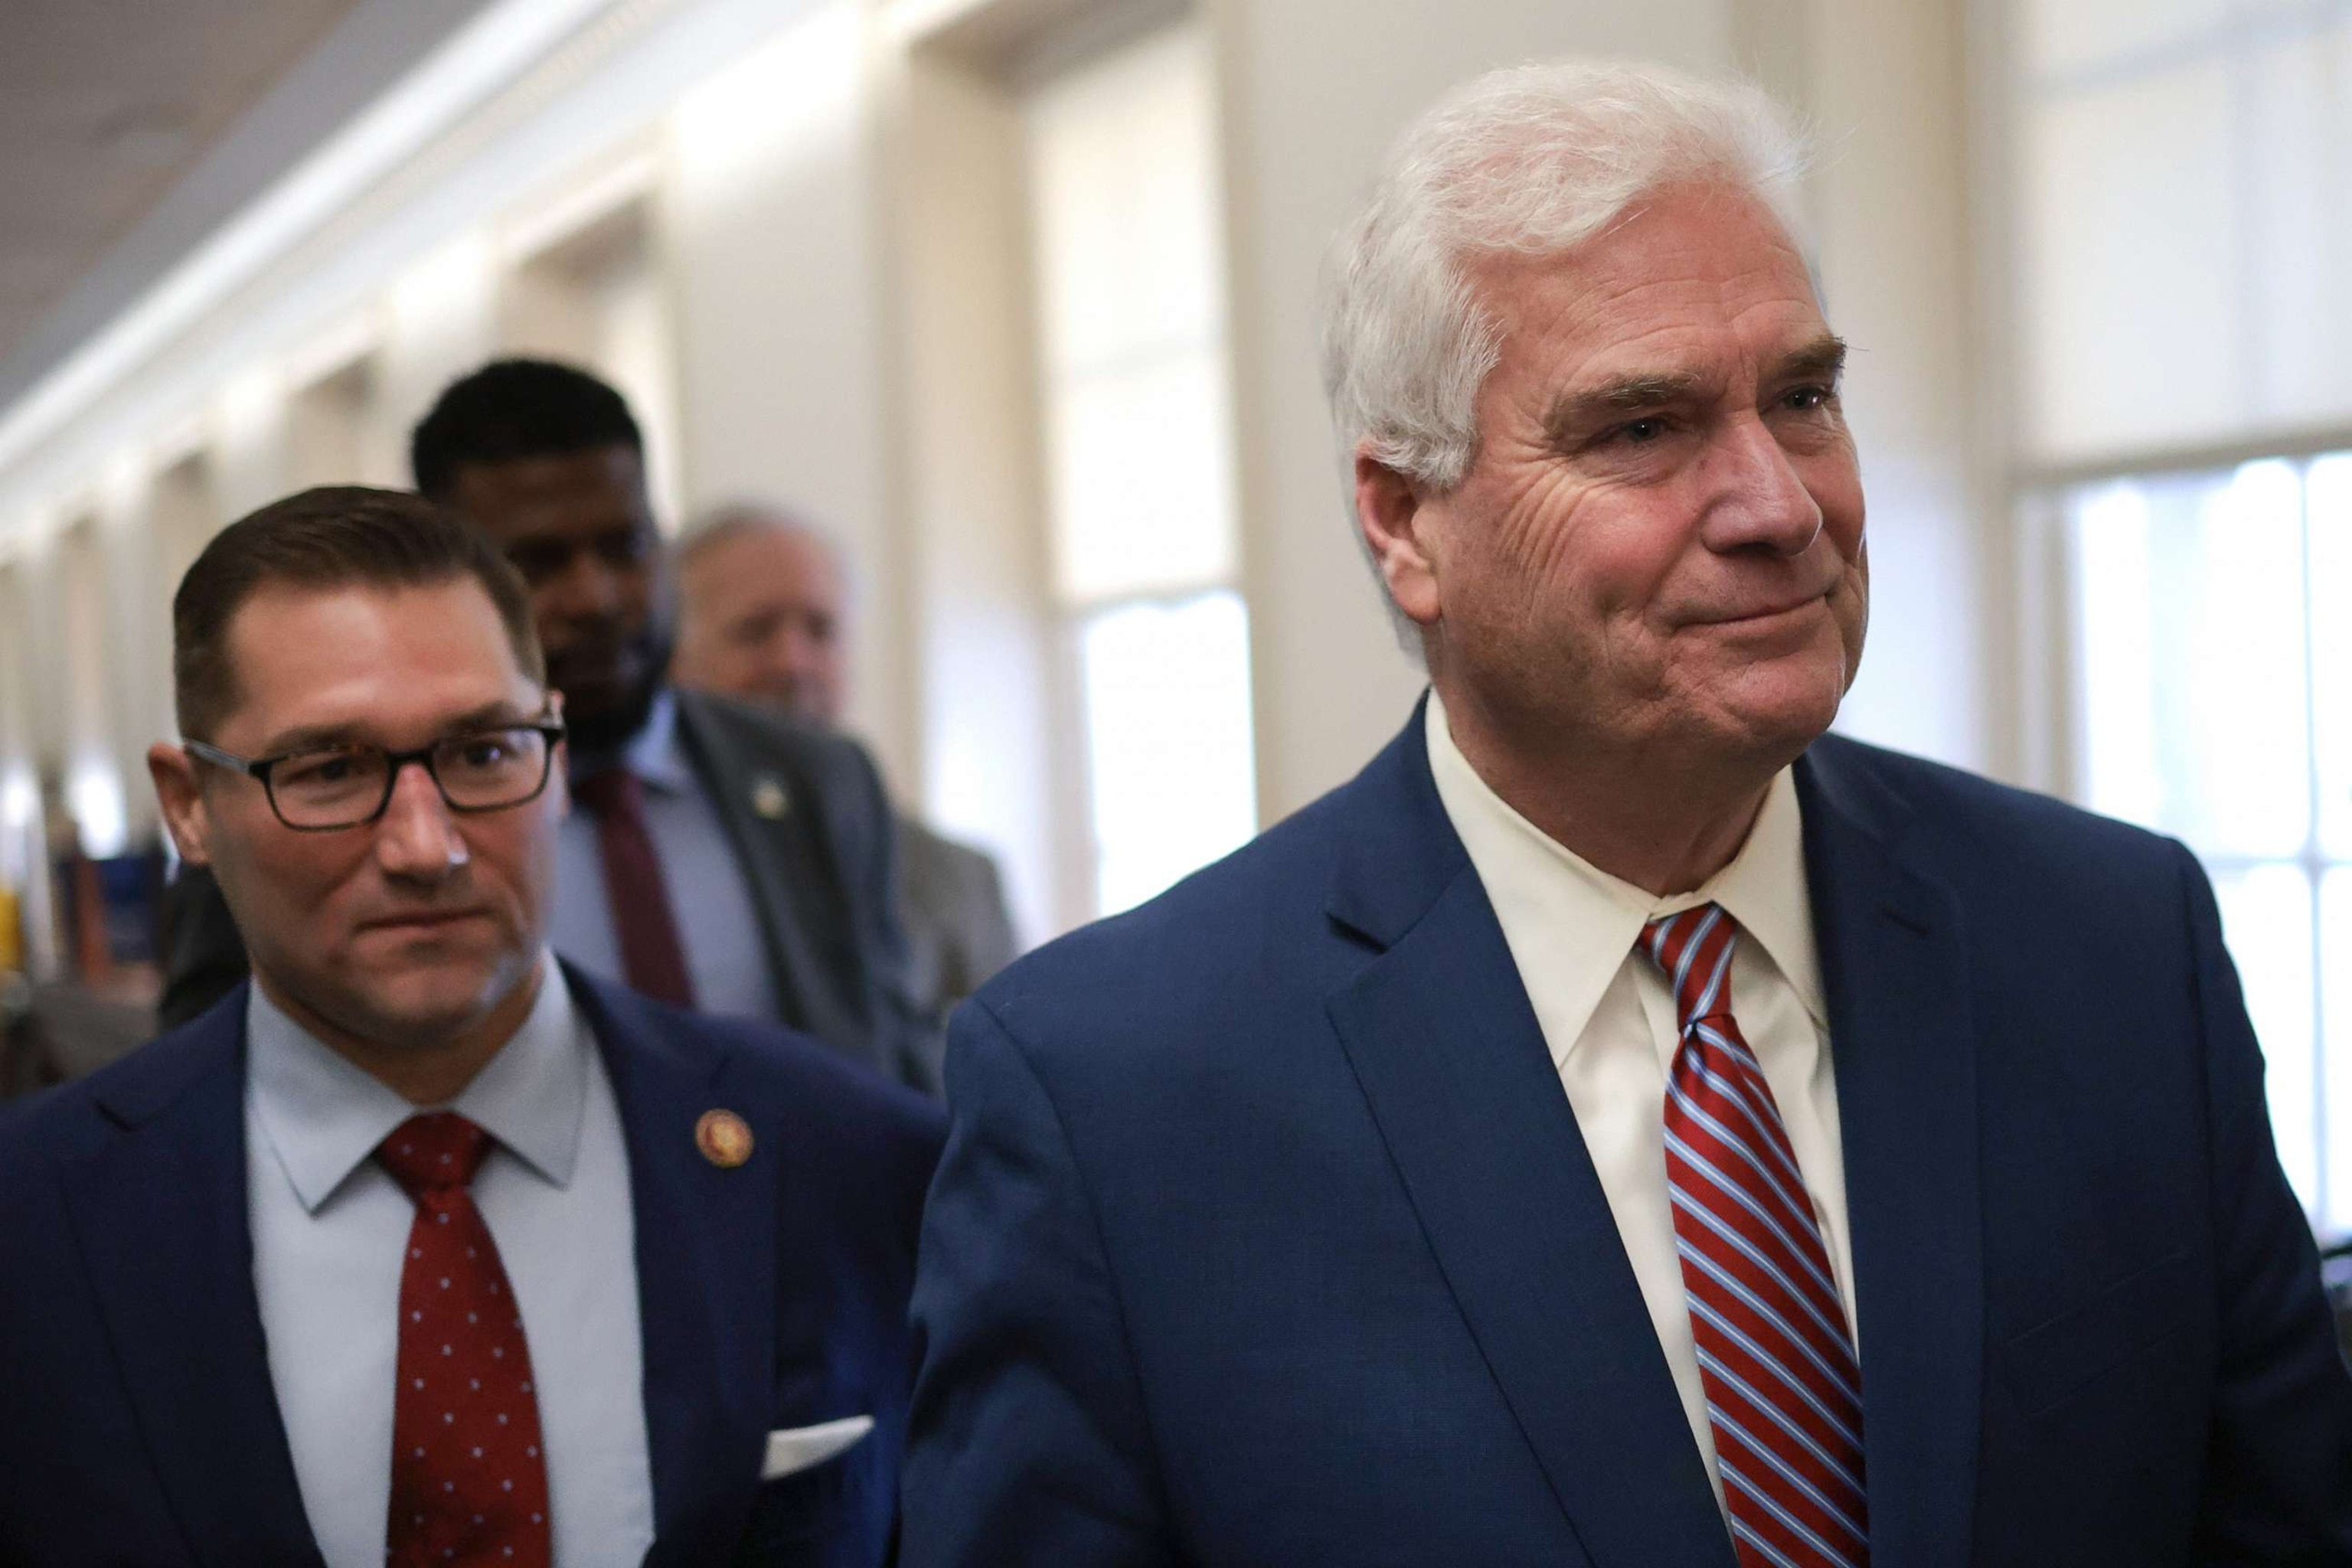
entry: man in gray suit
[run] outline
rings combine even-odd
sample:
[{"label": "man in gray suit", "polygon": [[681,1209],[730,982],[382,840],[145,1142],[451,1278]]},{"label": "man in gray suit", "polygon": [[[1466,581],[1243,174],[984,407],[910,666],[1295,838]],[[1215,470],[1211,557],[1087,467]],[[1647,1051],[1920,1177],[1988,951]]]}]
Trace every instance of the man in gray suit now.
[{"label": "man in gray suit", "polygon": [[[767,704],[828,731],[841,723],[848,685],[847,626],[853,595],[847,565],[837,545],[808,523],[772,506],[739,502],[718,509],[688,529],[677,551],[682,612],[676,672],[682,686]],[[908,939],[909,989],[917,1012],[942,1029],[949,1011],[1015,956],[1016,943],[997,868],[986,853],[942,837],[903,813],[898,818],[899,915]]]},{"label": "man in gray suit", "polygon": [[[491,536],[527,582],[551,685],[565,693],[574,813],[562,826],[551,945],[583,968],[679,1006],[785,1023],[919,1089],[938,1092],[938,1033],[911,1005],[905,945],[895,918],[895,846],[890,809],[872,762],[854,742],[761,709],[673,688],[667,678],[676,613],[667,551],[647,499],[641,434],[620,395],[585,372],[552,363],[509,359],[487,366],[450,385],[412,435],[416,487]],[[247,960],[234,924],[209,878],[196,873],[176,881],[164,897],[165,1026],[190,1020],[244,977]]]}]

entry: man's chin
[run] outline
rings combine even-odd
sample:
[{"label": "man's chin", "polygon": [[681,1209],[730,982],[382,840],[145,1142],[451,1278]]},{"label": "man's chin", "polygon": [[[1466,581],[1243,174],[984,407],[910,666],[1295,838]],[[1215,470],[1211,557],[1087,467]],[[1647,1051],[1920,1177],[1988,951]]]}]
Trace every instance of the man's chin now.
[{"label": "man's chin", "polygon": [[342,1000],[346,1028],[384,1046],[443,1044],[466,1032],[506,1000],[529,977],[528,963],[519,959],[510,963],[475,963],[438,965],[429,972],[354,977]]},{"label": "man's chin", "polygon": [[649,679],[633,684],[593,681],[571,684],[551,676],[551,683],[565,693],[565,726],[575,749],[593,752],[610,749],[625,743],[646,726],[657,689],[657,682]]}]

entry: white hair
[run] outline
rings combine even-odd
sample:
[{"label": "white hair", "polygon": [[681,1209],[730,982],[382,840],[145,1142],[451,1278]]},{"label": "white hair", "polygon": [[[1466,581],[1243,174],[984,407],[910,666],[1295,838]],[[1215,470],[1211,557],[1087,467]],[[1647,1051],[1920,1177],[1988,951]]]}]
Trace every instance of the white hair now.
[{"label": "white hair", "polygon": [[1563,59],[1495,70],[1467,82],[1423,113],[1396,142],[1362,211],[1336,236],[1326,272],[1321,339],[1322,371],[1345,466],[1361,447],[1378,462],[1442,494],[1466,478],[1479,447],[1474,400],[1500,353],[1498,330],[1474,293],[1465,263],[1481,254],[1557,255],[1602,232],[1643,196],[1680,182],[1706,180],[1748,193],[1767,205],[1793,237],[1801,235],[1795,188],[1807,159],[1803,135],[1774,100],[1746,81],[1704,79],[1657,66]]}]

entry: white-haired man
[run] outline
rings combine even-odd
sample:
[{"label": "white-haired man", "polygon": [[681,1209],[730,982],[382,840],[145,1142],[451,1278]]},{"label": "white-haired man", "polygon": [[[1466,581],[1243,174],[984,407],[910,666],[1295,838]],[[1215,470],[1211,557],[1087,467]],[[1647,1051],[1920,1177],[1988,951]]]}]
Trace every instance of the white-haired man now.
[{"label": "white-haired man", "polygon": [[928,1212],[913,1316],[927,1342],[905,1486],[908,1563],[1558,1563],[1679,1568],[2352,1562],[2352,1380],[2333,1342],[2310,1237],[2272,1151],[2259,1061],[2204,877],[2179,847],[1958,773],[1824,736],[1862,652],[1867,590],[1862,485],[1838,395],[1840,361],[1787,213],[1797,148],[1762,97],[1655,70],[1561,64],[1482,78],[1411,130],[1339,252],[1326,325],[1327,378],[1354,470],[1354,516],[1392,605],[1419,636],[1433,692],[1399,740],[1349,784],[1158,901],[1016,963],[958,1016],[947,1068],[955,1124]]}]

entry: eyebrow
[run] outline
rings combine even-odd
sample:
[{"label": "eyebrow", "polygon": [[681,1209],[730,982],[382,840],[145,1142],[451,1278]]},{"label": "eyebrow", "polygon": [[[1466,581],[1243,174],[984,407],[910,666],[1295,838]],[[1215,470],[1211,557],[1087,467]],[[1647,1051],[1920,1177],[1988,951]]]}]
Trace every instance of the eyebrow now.
[{"label": "eyebrow", "polygon": [[[1556,439],[1599,422],[1691,400],[1708,390],[1708,379],[1694,372],[1638,372],[1612,378],[1591,387],[1559,396],[1552,405],[1545,420],[1546,430]],[[1780,357],[1765,378],[1770,384],[1810,380],[1835,381],[1842,374],[1848,351],[1843,340],[1825,331]]]},{"label": "eyebrow", "polygon": [[1833,333],[1823,332],[1782,358],[1772,379],[1783,382],[1811,380],[1835,382],[1842,376],[1848,356],[1848,344]]},{"label": "eyebrow", "polygon": [[1565,394],[1554,401],[1545,421],[1548,431],[1557,438],[1595,423],[1690,399],[1702,386],[1702,377],[1688,372],[1633,373],[1571,394]]},{"label": "eyebrow", "polygon": [[[258,755],[268,756],[308,751],[379,745],[355,723],[305,726],[286,731],[263,747]],[[452,718],[438,729],[437,739],[454,738],[488,729],[512,727],[530,722],[537,715],[521,712],[514,703],[501,700],[485,704]]]}]

